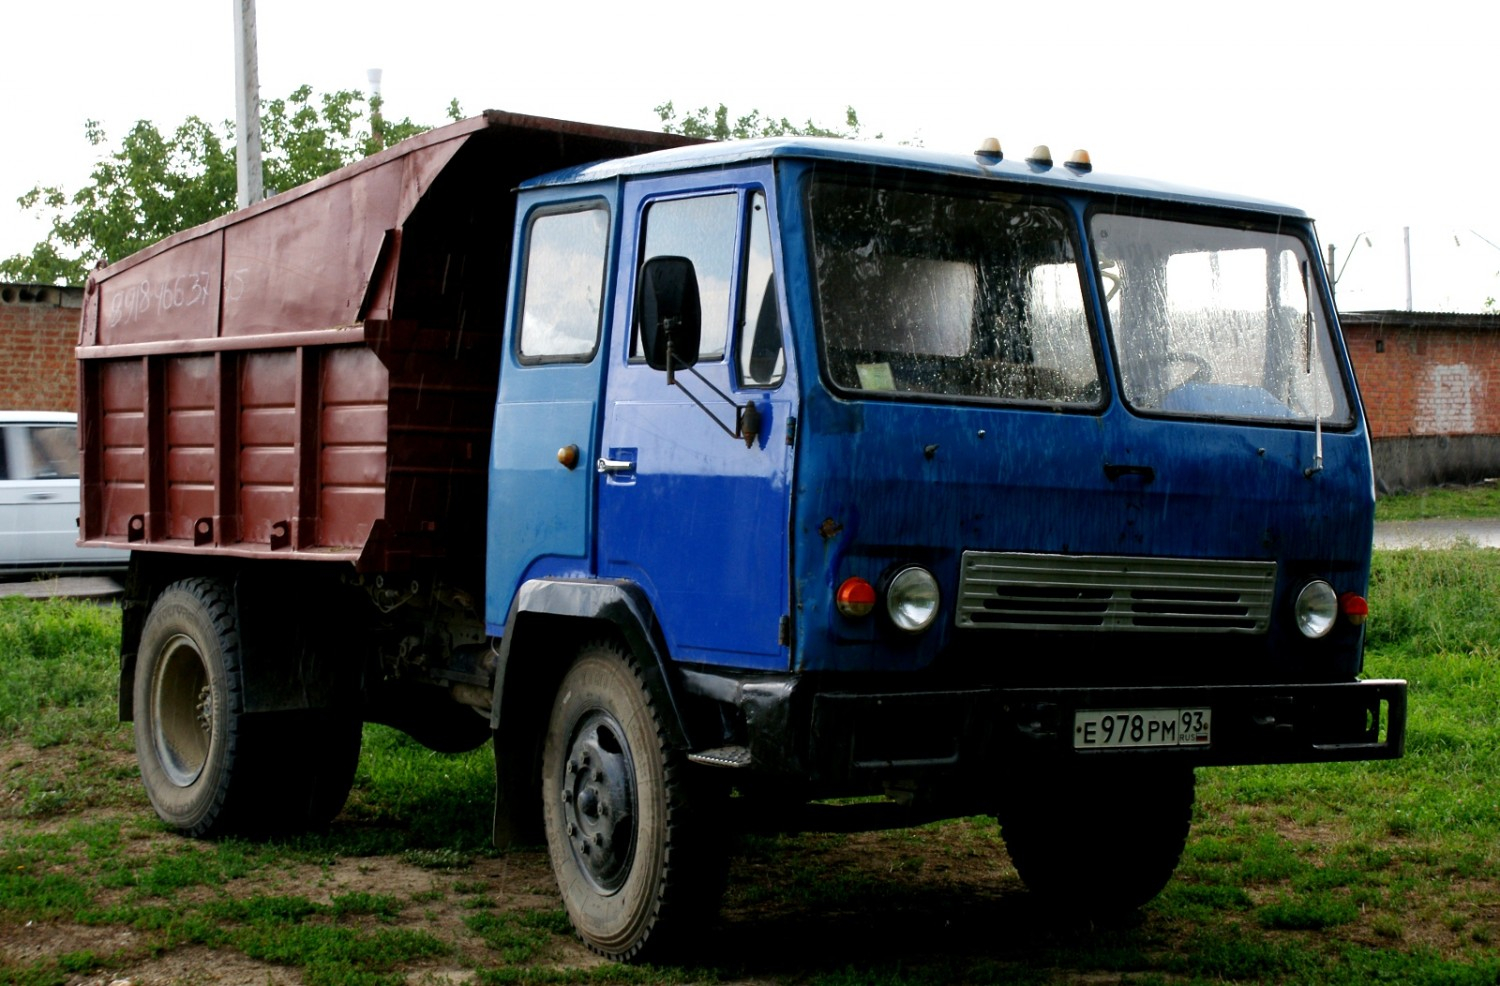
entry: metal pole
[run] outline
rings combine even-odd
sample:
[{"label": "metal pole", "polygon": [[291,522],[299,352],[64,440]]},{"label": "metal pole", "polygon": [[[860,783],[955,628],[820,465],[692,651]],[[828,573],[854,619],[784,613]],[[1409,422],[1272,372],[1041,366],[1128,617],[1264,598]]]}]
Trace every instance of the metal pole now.
[{"label": "metal pole", "polygon": [[1406,308],[1408,312],[1413,311],[1412,274],[1410,227],[1403,227],[1405,258]]},{"label": "metal pole", "polygon": [[367,79],[370,87],[371,131],[371,136],[374,148],[379,150],[384,148],[383,119],[381,112],[382,102],[381,91],[382,69],[378,68],[367,69]]},{"label": "metal pole", "polygon": [[235,28],[237,168],[237,198],[239,207],[244,208],[264,198],[261,155],[261,136],[258,94],[258,59],[257,55],[254,0],[233,0]]}]

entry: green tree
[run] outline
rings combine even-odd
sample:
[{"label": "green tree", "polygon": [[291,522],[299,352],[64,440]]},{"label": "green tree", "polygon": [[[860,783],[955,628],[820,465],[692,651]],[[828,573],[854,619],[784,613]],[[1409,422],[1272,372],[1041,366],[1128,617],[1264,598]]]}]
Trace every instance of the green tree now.
[{"label": "green tree", "polygon": [[846,108],[846,118],[843,127],[825,127],[808,120],[802,124],[794,124],[785,117],[779,119],[767,116],[756,110],[731,122],[727,106],[721,102],[715,111],[703,106],[691,114],[679,117],[673,102],[669,101],[653,108],[661,120],[663,132],[695,137],[722,140],[785,136],[812,136],[857,139],[861,137],[861,127],[856,110],[851,106]]},{"label": "green tree", "polygon": [[[97,121],[87,121],[84,135],[91,146],[103,152],[85,185],[71,196],[59,186],[36,186],[17,200],[22,208],[49,217],[49,234],[29,252],[0,261],[0,278],[23,282],[81,284],[95,262],[114,262],[171,234],[228,213],[236,207],[235,133],[231,121],[213,125],[191,116],[168,135],[148,120],[138,121],[115,149]],[[286,97],[263,102],[261,111],[264,185],[269,195],[313,179],[394,143],[431,128],[405,118],[394,123],[380,116],[380,101],[348,89],[318,96],[306,85]],[[448,106],[448,116],[455,121],[463,116],[456,100]]]}]

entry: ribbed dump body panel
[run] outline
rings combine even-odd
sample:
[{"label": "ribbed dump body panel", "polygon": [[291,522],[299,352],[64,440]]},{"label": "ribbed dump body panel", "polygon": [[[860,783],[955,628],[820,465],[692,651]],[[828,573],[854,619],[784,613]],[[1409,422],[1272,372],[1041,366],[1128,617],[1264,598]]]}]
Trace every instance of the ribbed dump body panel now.
[{"label": "ribbed dump body panel", "polygon": [[1091,631],[1205,632],[1258,634],[1266,632],[1275,588],[1275,562],[1118,556],[1082,556],[968,551],[963,556],[957,623],[962,628],[1007,628]]},{"label": "ribbed dump body panel", "polygon": [[494,112],[416,137],[301,187],[182,233],[90,274],[80,326],[81,540],[89,546],[197,554],[352,562],[362,571],[385,572],[441,560],[454,580],[482,585],[491,422],[496,402],[515,206],[511,189],[539,173],[691,142],[683,137]]}]

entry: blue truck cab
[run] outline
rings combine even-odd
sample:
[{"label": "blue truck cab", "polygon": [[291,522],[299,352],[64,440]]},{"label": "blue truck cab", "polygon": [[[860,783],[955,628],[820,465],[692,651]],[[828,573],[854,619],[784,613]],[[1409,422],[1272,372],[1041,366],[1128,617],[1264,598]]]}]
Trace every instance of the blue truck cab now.
[{"label": "blue truck cab", "polygon": [[[486,628],[503,645],[532,614],[601,616],[628,630],[615,644],[582,643],[584,675],[598,692],[641,689],[681,770],[711,777],[664,795],[709,804],[705,825],[770,803],[781,824],[819,824],[789,807],[835,796],[881,794],[911,818],[996,814],[1018,869],[1033,890],[1062,905],[1135,907],[1168,879],[1186,837],[1195,766],[1391,758],[1402,754],[1405,683],[1360,680],[1374,499],[1368,434],[1308,218],[1289,207],[1096,174],[1085,158],[1054,164],[1044,148],[1018,162],[991,147],[969,156],[808,138],[678,148],[566,170],[525,183],[519,194],[509,310],[491,456]],[[569,908],[585,938],[608,954],[628,954],[650,934],[619,944],[620,927],[650,924],[627,907],[600,918],[601,902],[619,903],[643,862],[600,850],[620,841],[607,809],[635,826],[650,789],[623,707],[596,697],[576,708],[559,698],[541,765],[548,835]],[[655,879],[634,910],[672,906]],[[701,792],[716,780],[740,792],[731,802]],[[593,665],[613,661],[631,669],[612,679]]]},{"label": "blue truck cab", "polygon": [[727,871],[725,846],[744,829],[882,828],[971,815],[994,816],[1021,879],[1048,906],[1097,916],[1140,906],[1170,880],[1188,835],[1197,767],[1399,758],[1404,745],[1405,682],[1362,679],[1374,497],[1368,432],[1309,218],[1286,206],[1095,173],[1084,155],[1058,164],[1044,147],[1017,161],[989,139],[969,154],[802,138],[720,143],[493,111],[417,137],[306,185],[175,236],[90,274],[80,325],[81,544],[131,551],[122,615],[120,717],[132,722],[144,788],[159,818],[185,834],[293,832],[328,824],[345,804],[368,721],[396,727],[438,751],[495,748],[497,845],[545,841],[569,917],[587,945],[617,960],[667,954],[714,914]]}]

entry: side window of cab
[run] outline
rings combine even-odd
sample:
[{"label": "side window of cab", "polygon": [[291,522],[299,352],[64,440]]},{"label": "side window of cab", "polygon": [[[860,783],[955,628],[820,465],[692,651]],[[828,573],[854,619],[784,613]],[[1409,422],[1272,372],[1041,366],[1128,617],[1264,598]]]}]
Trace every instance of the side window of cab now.
[{"label": "side window of cab", "polygon": [[[766,199],[764,192],[733,190],[697,196],[656,200],[645,209],[640,265],[656,257],[684,257],[692,262],[699,294],[702,323],[698,363],[721,361],[733,346],[735,375],[741,388],[770,389],[780,385],[785,369],[779,304],[776,291]],[[631,360],[642,359],[640,339],[632,340]]]},{"label": "side window of cab", "polygon": [[785,362],[780,311],[775,284],[770,231],[764,192],[755,191],[749,198],[748,225],[738,327],[737,364],[740,385],[745,388],[773,389],[779,386],[785,374]]},{"label": "side window of cab", "polygon": [[610,215],[601,202],[559,211],[546,211],[532,217],[527,230],[517,354],[521,363],[589,362],[599,347]]}]

